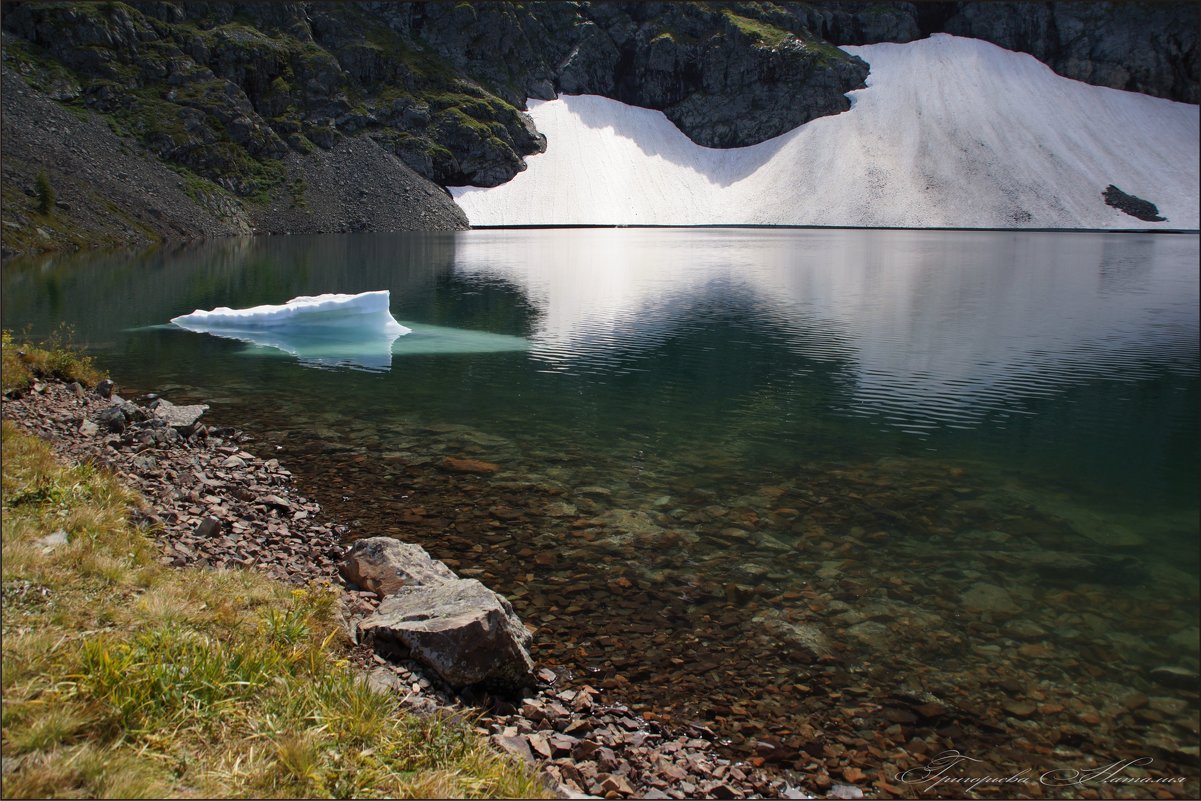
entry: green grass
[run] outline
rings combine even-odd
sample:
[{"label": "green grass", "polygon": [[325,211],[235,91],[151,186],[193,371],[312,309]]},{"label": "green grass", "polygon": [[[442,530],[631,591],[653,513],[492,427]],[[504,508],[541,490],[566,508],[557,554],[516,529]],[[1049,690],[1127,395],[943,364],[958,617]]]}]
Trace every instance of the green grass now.
[{"label": "green grass", "polygon": [[61,325],[45,342],[33,343],[28,336],[22,336],[18,341],[9,330],[2,331],[2,368],[0,372],[3,392],[26,389],[39,379],[58,379],[66,381],[77,381],[85,386],[93,386],[105,376],[73,341],[73,332],[69,327]]},{"label": "green grass", "polygon": [[793,35],[789,32],[770,23],[741,15],[730,9],[723,9],[723,14],[742,32],[767,47],[772,48],[780,46],[786,39]]},{"label": "green grass", "polygon": [[[247,570],[171,569],[160,565],[147,534],[128,523],[130,509],[144,502],[110,475],[90,466],[63,467],[44,443],[3,423],[3,797],[549,797],[529,770],[496,753],[462,718],[406,715],[396,697],[369,690],[348,665],[345,638],[335,621],[336,594],[325,588],[294,589]],[[38,540],[61,529],[69,542],[49,550]]]}]

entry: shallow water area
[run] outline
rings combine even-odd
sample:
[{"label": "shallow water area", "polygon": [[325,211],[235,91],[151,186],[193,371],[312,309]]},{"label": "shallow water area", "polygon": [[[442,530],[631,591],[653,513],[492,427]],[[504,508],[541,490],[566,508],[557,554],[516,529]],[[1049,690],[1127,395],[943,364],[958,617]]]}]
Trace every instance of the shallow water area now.
[{"label": "shallow water area", "polygon": [[[739,756],[803,773],[806,788],[849,781],[915,797],[960,796],[961,785],[924,786],[913,772],[950,747],[981,761],[979,775],[1011,775],[1028,767],[1031,784],[977,785],[975,795],[1142,797],[1145,786],[1091,780],[1054,788],[1038,780],[1047,771],[1153,758],[1124,772],[1189,780],[1156,788],[1181,797],[1197,793],[1198,691],[1198,238],[1194,235],[800,230],[624,229],[258,239],[215,243],[141,256],[78,256],[5,265],[4,327],[44,335],[62,318],[121,382],[177,400],[210,402],[214,421],[248,428],[301,479],[302,488],[352,524],[352,535],[390,534],[413,542],[510,597],[525,621],[537,626],[535,659],[566,677],[610,691],[644,715],[709,726]],[[283,351],[160,326],[195,309],[277,303],[298,295],[390,289],[393,316],[415,332],[440,331],[442,345],[424,350],[393,342],[389,362],[315,364]]]}]

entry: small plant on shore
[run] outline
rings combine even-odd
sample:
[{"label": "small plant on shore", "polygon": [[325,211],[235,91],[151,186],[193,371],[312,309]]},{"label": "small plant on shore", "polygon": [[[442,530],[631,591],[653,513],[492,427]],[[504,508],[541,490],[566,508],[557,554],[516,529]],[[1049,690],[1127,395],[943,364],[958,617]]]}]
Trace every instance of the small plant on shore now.
[{"label": "small plant on shore", "polygon": [[38,379],[60,379],[66,381],[77,381],[82,385],[91,387],[104,378],[104,373],[96,368],[92,358],[86,355],[76,342],[73,331],[68,325],[63,324],[42,343],[34,343],[28,335],[23,335],[18,343],[9,329],[2,332],[2,365],[0,372],[3,393],[26,390]]},{"label": "small plant on shore", "polygon": [[296,589],[249,570],[174,569],[163,566],[148,536],[129,522],[130,509],[143,501],[109,474],[90,466],[63,467],[44,443],[3,422],[3,723],[4,797],[354,797],[417,798],[550,797],[528,768],[497,753],[463,719],[406,714],[397,697],[371,690],[350,667],[347,640],[335,620],[337,595],[328,588]]},{"label": "small plant on shore", "polygon": [[36,177],[36,191],[38,199],[38,204],[37,209],[41,214],[48,215],[54,210],[56,197],[53,187],[44,169],[39,171]]}]

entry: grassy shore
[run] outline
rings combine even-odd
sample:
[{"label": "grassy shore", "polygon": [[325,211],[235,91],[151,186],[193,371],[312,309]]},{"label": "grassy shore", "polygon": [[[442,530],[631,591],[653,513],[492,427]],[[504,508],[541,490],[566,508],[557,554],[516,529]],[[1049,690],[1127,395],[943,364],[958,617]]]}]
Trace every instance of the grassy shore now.
[{"label": "grassy shore", "polygon": [[[420,717],[405,712],[398,697],[370,690],[349,666],[347,641],[336,621],[337,595],[331,588],[296,589],[247,570],[174,569],[160,565],[147,532],[130,523],[130,512],[143,501],[112,476],[89,465],[66,466],[58,462],[48,446],[5,421],[3,431],[3,797],[547,797],[547,792],[529,770],[494,751],[468,720],[451,716]],[[9,376],[11,339],[5,337],[5,387]],[[33,364],[28,346],[21,364]]]}]

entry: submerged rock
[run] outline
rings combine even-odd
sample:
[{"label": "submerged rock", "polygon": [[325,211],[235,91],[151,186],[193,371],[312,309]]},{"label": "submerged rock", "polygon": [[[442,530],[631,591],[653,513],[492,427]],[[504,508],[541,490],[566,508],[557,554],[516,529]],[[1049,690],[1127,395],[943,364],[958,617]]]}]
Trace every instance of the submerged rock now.
[{"label": "submerged rock", "polygon": [[993,613],[1012,614],[1018,612],[1019,608],[1009,593],[1004,589],[995,585],[980,582],[971,586],[961,597],[964,608],[970,611]]},{"label": "submerged rock", "polygon": [[432,669],[449,685],[457,689],[478,683],[509,689],[518,689],[529,682],[533,664],[527,648],[532,638],[514,611],[508,600],[487,588],[475,579],[452,579],[424,585],[404,587],[384,599],[375,613],[359,625],[360,633],[398,642],[408,648],[414,657]]},{"label": "submerged rock", "polygon": [[1201,683],[1201,676],[1198,671],[1176,666],[1159,666],[1150,671],[1151,678],[1165,686],[1181,689],[1196,690]]},{"label": "submerged rock", "polygon": [[441,467],[448,472],[470,474],[491,474],[500,469],[497,464],[480,460],[447,456],[441,461]]}]

